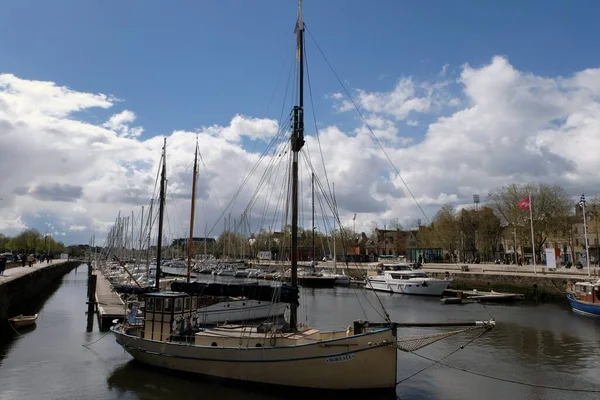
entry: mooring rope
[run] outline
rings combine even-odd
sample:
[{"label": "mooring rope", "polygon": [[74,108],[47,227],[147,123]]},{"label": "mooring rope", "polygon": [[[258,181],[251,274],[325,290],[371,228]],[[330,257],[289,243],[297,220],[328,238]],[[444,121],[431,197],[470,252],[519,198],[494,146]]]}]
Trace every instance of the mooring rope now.
[{"label": "mooring rope", "polygon": [[430,359],[420,355],[420,354],[413,352],[411,353],[426,359],[433,362],[429,365],[401,380],[396,382],[396,386],[408,380],[424,371],[437,364],[441,364],[443,360],[449,357],[457,352],[462,349],[463,349],[482,336],[486,333],[492,330],[486,327],[481,333],[473,338],[464,345],[462,345],[456,349],[452,351],[440,359],[438,360]]},{"label": "mooring rope", "polygon": [[451,365],[446,363],[441,360],[437,361],[425,356],[415,353],[411,353],[428,361],[433,361],[432,365],[439,364],[452,369],[461,371],[470,374],[498,381],[516,384],[518,385],[531,387],[547,389],[585,393],[600,393],[600,389],[589,389],[571,388],[552,385],[535,384],[514,379],[498,377],[482,373]]},{"label": "mooring rope", "polygon": [[98,339],[92,342],[88,343],[82,344],[82,346],[88,348],[88,346],[90,346],[98,342],[106,336],[112,332],[110,331],[109,331],[104,334]]}]

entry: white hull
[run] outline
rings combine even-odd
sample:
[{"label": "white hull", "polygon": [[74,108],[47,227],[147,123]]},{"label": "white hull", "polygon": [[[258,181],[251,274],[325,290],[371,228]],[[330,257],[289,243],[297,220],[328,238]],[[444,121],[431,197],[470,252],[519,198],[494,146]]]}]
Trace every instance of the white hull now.
[{"label": "white hull", "polygon": [[288,306],[286,303],[278,303],[262,302],[254,300],[235,300],[221,302],[205,307],[198,309],[198,313],[201,323],[206,324],[216,324],[228,322],[247,321],[265,319],[276,317],[283,315]]},{"label": "white hull", "polygon": [[441,296],[451,283],[450,281],[427,278],[413,281],[397,282],[388,282],[371,278],[367,280],[365,288],[377,291],[382,291],[386,292],[413,295]]},{"label": "white hull", "polygon": [[[395,345],[396,338],[391,328],[384,328],[364,334],[354,335],[343,332],[332,333],[323,332],[318,340],[303,340],[295,344],[291,344],[295,339],[264,334],[259,338],[247,338],[235,339],[236,345],[227,347],[216,337],[213,345],[193,345],[144,339],[123,333],[118,326],[111,329],[115,334],[117,342],[138,361],[153,366],[207,376],[246,382],[287,386],[307,389],[356,390],[361,389],[395,391],[396,379],[397,351]],[[256,347],[260,342],[262,347]]]}]

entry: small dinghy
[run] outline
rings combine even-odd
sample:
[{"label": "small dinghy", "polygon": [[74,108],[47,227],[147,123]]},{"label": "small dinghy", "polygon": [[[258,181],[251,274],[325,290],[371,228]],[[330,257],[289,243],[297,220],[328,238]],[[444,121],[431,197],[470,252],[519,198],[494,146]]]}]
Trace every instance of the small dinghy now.
[{"label": "small dinghy", "polygon": [[36,314],[27,316],[22,314],[18,316],[9,319],[9,321],[15,328],[30,326],[35,324],[38,316],[37,312]]}]

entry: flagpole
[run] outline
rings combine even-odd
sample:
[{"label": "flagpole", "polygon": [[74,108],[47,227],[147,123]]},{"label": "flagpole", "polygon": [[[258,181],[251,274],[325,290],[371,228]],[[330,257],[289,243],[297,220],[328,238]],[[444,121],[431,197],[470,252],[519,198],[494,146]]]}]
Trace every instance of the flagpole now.
[{"label": "flagpole", "polygon": [[536,267],[535,250],[534,231],[533,224],[533,220],[532,207],[533,209],[532,196],[530,192],[529,195],[529,201],[530,221],[531,232],[532,246],[532,257],[534,274],[536,274]]},{"label": "flagpole", "polygon": [[586,254],[586,258],[588,274],[588,278],[590,275],[590,267],[589,254],[589,250],[587,234],[587,230],[586,219],[585,208],[586,204],[584,194],[582,188],[582,193],[580,201],[580,204],[582,208],[582,212],[584,229],[584,235]]}]

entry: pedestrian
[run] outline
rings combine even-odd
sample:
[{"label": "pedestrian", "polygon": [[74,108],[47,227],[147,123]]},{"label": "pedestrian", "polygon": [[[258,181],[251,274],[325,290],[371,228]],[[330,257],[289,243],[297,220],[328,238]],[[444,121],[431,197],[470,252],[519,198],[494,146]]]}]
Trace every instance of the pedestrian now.
[{"label": "pedestrian", "polygon": [[34,262],[35,262],[35,258],[33,254],[31,254],[27,257],[27,261],[29,265],[29,267],[32,267]]},{"label": "pedestrian", "polygon": [[2,255],[1,253],[0,258],[0,276],[4,276],[4,273],[6,266],[7,259],[6,258],[3,253]]}]

